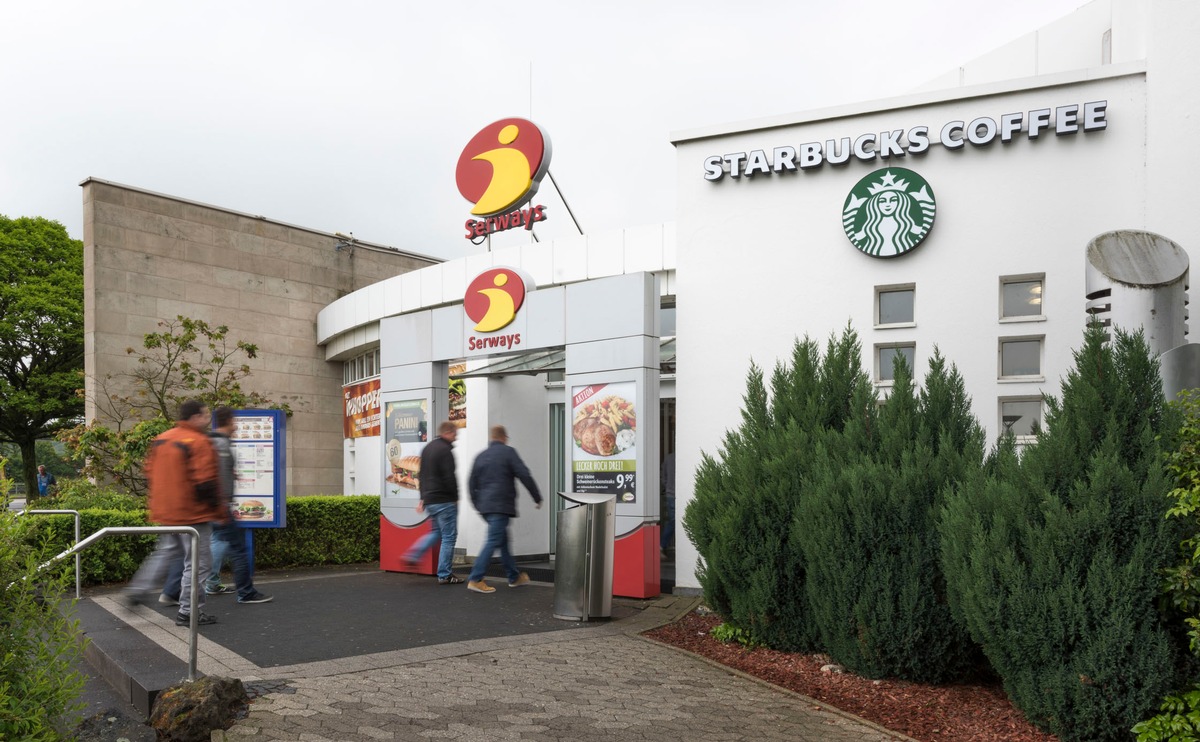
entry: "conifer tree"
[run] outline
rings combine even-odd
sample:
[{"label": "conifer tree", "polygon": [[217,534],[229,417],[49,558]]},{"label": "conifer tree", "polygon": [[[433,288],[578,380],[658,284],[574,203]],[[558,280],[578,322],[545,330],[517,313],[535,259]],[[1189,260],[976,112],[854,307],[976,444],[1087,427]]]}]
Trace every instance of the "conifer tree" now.
[{"label": "conifer tree", "polygon": [[684,528],[701,555],[698,576],[709,605],[731,623],[747,631],[753,640],[780,649],[801,651],[815,648],[816,633],[809,616],[804,589],[805,567],[799,546],[791,540],[796,504],[804,496],[802,486],[815,458],[814,435],[826,427],[843,428],[852,405],[846,394],[863,375],[858,338],[848,327],[839,338],[830,338],[824,360],[814,340],[797,341],[789,363],[776,364],[768,395],[763,373],[753,366],[748,375],[740,428],[728,432],[717,456],[704,455],[696,474],[695,495],[684,516]]},{"label": "conifer tree", "polygon": [[893,385],[884,408],[874,415],[874,393],[869,384],[859,384],[854,400],[861,413],[843,432],[828,430],[819,448],[822,452],[801,505],[792,538],[801,545],[808,568],[806,585],[810,608],[824,647],[835,660],[861,675],[939,681],[960,675],[973,651],[971,641],[949,612],[939,561],[936,509],[945,488],[981,465],[984,433],[972,415],[962,379],[935,350],[923,391],[918,395],[903,357],[897,357]]},{"label": "conifer tree", "polygon": [[1065,381],[1060,401],[1048,400],[1045,429],[1018,459],[1011,440],[1000,445],[985,471],[967,479],[947,501],[941,514],[942,558],[953,607],[1001,677],[1011,699],[1033,723],[1065,740],[1126,740],[1132,725],[1149,714],[1172,681],[1174,647],[1156,605],[1159,570],[1168,565],[1178,540],[1172,523],[1164,518],[1170,485],[1162,464],[1159,436],[1168,447],[1175,427],[1164,400],[1156,365],[1141,335],[1118,332],[1109,344],[1102,328],[1091,327]]}]

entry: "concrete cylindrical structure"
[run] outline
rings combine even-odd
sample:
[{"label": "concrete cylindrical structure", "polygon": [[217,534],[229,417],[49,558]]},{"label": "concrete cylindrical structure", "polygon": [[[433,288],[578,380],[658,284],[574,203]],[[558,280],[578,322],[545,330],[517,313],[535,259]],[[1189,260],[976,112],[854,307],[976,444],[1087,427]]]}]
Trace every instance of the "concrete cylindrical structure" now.
[{"label": "concrete cylindrical structure", "polygon": [[1189,256],[1178,244],[1157,234],[1136,230],[1118,230],[1100,234],[1091,240],[1087,247],[1086,283],[1087,313],[1105,325],[1132,330],[1142,327],[1152,353],[1158,355],[1187,342]]}]

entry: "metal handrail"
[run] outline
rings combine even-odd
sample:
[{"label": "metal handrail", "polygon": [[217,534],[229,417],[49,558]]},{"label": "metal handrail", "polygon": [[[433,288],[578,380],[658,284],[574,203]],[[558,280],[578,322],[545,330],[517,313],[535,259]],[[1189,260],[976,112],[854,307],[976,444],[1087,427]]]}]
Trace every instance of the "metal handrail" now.
[{"label": "metal handrail", "polygon": [[105,536],[112,534],[148,534],[181,533],[190,535],[192,543],[190,551],[191,569],[190,597],[192,610],[190,612],[188,681],[195,681],[197,665],[198,641],[198,559],[199,533],[195,528],[188,526],[146,526],[142,527],[106,527],[97,531],[78,543],[39,566],[39,571],[49,566],[54,562],[72,554],[76,554],[89,547]]},{"label": "metal handrail", "polygon": [[[64,509],[60,510],[31,510],[27,508],[16,513],[17,517],[27,514],[73,514],[74,518],[75,536],[74,543],[78,544],[80,539],[81,527],[81,517],[79,512],[75,510]],[[76,553],[75,558],[76,598],[77,600],[81,598],[81,565],[80,554]]]}]

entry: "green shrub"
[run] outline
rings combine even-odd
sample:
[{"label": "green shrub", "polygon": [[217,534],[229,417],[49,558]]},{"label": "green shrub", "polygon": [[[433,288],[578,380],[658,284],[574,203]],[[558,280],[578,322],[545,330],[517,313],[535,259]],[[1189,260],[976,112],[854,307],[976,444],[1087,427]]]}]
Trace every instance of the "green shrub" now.
[{"label": "green shrub", "polygon": [[1180,742],[1200,739],[1200,687],[1193,687],[1187,691],[1167,696],[1160,707],[1160,713],[1149,719],[1134,726],[1132,730],[1137,736],[1137,742]]},{"label": "green shrub", "polygon": [[261,568],[274,568],[370,562],[379,560],[380,505],[378,496],[308,496],[287,498],[287,526],[283,529],[257,529],[255,535],[255,565]]},{"label": "green shrub", "polygon": [[145,498],[132,495],[114,488],[99,486],[85,479],[64,480],[59,486],[57,493],[50,497],[39,499],[34,506],[39,509],[65,509],[82,510],[87,509],[133,511],[143,510],[147,507]]},{"label": "green shrub", "polygon": [[[903,357],[898,355],[893,386],[885,406],[864,425],[847,425],[843,432],[829,431],[818,450],[818,461],[799,507],[792,539],[803,548],[807,570],[807,599],[824,648],[836,662],[865,677],[893,677],[935,683],[962,675],[976,651],[964,629],[956,623],[947,605],[935,515],[944,489],[983,462],[983,430],[972,415],[961,377],[935,352],[919,400]],[[858,403],[864,409],[873,409],[873,391],[867,388]]]},{"label": "green shrub", "polygon": [[[129,581],[143,560],[153,551],[157,538],[154,534],[145,536],[120,534],[106,536],[90,546],[81,553],[82,584],[91,585]],[[55,554],[65,551],[74,543],[74,515],[27,515],[21,518],[20,532],[25,543],[31,545],[44,543]],[[144,511],[100,510],[80,510],[80,538],[84,539],[105,527],[142,527],[148,525]],[[73,578],[74,558],[65,560]]]},{"label": "green shrub", "polygon": [[[287,527],[282,529],[255,529],[255,566],[262,568],[273,568],[370,562],[379,560],[379,496],[311,496],[287,498]],[[127,582],[155,547],[157,535],[110,535],[88,547],[81,553],[82,583],[88,585]],[[65,499],[66,507],[48,507],[43,509],[79,509],[82,539],[106,527],[139,527],[148,525],[145,510],[86,509],[88,502],[126,507],[139,499],[101,490],[76,501]],[[28,546],[43,544],[55,554],[68,550],[74,542],[74,515],[28,515],[21,517],[15,534]],[[67,559],[66,569],[73,570],[74,559]]]},{"label": "green shrub", "polygon": [[803,483],[819,457],[813,442],[823,429],[840,430],[851,416],[855,397],[871,385],[862,371],[858,337],[848,328],[840,338],[830,338],[824,358],[812,340],[796,341],[789,364],[777,364],[771,379],[771,392],[768,396],[762,372],[754,365],[748,375],[741,426],[727,433],[718,456],[704,455],[696,473],[695,494],[684,515],[684,527],[700,555],[697,574],[709,605],[733,625],[746,630],[753,641],[781,650],[804,651],[816,648],[817,635],[805,594],[806,562],[792,531],[797,503],[804,496]]},{"label": "green shrub", "polygon": [[1126,740],[1133,725],[1145,717],[1173,684],[1174,646],[1155,603],[1160,571],[1169,564],[1180,539],[1174,525],[1165,518],[1170,481],[1162,465],[1159,436],[1169,441],[1177,427],[1166,408],[1156,366],[1141,336],[1117,332],[1115,342],[1106,343],[1102,328],[1090,328],[1063,387],[1061,402],[1048,399],[1045,429],[1018,459],[1011,441],[998,448],[985,473],[969,475],[943,508],[941,522],[943,564],[954,608],[1003,680],[1008,695],[1033,723],[1065,740]]},{"label": "green shrub", "polygon": [[721,642],[726,643],[737,643],[748,648],[754,648],[760,646],[746,630],[728,623],[722,623],[712,628],[709,633],[712,637]]},{"label": "green shrub", "polygon": [[[72,618],[70,604],[63,597],[71,579],[68,570],[53,567],[39,573],[38,566],[54,554],[48,546],[29,547],[19,535],[16,515],[3,510],[0,514],[0,740],[52,741],[60,739],[64,720],[84,705],[77,702],[83,686],[84,678],[75,668],[83,648],[77,621]],[[7,489],[7,480],[0,480],[0,488]]]}]

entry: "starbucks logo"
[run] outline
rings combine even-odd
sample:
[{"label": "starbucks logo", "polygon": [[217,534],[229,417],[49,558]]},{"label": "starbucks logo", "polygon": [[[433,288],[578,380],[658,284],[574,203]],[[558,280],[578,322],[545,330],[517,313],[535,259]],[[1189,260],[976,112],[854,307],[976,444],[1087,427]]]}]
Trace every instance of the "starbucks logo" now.
[{"label": "starbucks logo", "polygon": [[935,197],[928,183],[918,173],[902,168],[890,167],[875,171],[861,179],[850,192],[843,211],[843,227],[848,238],[858,249],[873,257],[894,257],[910,251],[920,244],[928,235],[933,225],[936,209]]}]

